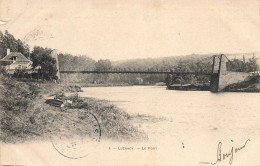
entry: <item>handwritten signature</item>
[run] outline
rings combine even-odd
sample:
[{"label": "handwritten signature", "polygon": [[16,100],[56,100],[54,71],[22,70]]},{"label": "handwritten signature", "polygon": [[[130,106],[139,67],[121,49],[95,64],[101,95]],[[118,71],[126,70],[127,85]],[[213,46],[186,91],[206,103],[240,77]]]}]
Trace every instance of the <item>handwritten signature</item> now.
[{"label": "handwritten signature", "polygon": [[246,147],[246,144],[251,140],[249,139],[248,139],[243,146],[237,147],[233,148],[235,147],[232,147],[230,152],[226,153],[222,153],[221,149],[222,147],[222,142],[220,142],[218,143],[217,152],[217,159],[215,163],[211,163],[211,165],[214,165],[221,161],[229,158],[229,164],[231,165],[233,161],[234,152],[235,153],[236,153],[240,151]]}]

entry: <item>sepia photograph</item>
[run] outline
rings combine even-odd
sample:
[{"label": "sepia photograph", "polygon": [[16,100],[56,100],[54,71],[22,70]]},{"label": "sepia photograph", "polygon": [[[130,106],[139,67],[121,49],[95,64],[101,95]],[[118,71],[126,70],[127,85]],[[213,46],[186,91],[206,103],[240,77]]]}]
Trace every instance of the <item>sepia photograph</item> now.
[{"label": "sepia photograph", "polygon": [[260,0],[222,0],[104,0],[0,0],[0,165],[22,165],[107,166],[232,166],[260,166]]}]

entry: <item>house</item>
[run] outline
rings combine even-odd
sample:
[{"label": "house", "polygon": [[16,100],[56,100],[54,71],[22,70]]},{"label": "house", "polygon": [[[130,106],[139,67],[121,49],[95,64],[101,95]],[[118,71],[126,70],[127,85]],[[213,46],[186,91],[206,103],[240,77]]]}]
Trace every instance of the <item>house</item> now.
[{"label": "house", "polygon": [[25,57],[22,53],[18,52],[10,52],[10,49],[7,49],[7,55],[3,58],[0,61],[1,66],[5,66],[4,67],[8,73],[13,74],[16,68],[17,69],[21,69],[29,71],[27,72],[31,71],[32,66],[31,68],[32,61],[31,61]]}]

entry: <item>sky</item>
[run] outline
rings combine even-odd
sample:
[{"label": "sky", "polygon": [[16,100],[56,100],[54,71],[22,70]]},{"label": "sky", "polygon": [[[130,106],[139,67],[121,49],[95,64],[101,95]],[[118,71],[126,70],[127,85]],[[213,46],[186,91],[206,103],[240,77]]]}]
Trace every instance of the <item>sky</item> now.
[{"label": "sky", "polygon": [[17,38],[19,38],[29,44],[31,49],[36,45],[57,49],[65,53],[70,53],[76,55],[86,55],[96,60],[101,59],[121,60],[139,58],[154,58],[170,56],[177,56],[189,54],[228,53],[260,52],[260,0],[250,0],[246,1],[238,0],[220,0],[216,1],[204,0],[135,0],[76,0],[72,1],[66,0],[0,0],[0,31],[7,30]]}]

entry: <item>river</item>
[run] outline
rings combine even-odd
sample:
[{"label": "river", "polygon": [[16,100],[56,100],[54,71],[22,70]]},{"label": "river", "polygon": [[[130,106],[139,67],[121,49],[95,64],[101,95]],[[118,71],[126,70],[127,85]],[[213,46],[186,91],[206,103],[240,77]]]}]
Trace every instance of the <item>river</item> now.
[{"label": "river", "polygon": [[[120,108],[131,114],[139,114],[165,118],[171,121],[174,125],[174,131],[181,133],[185,131],[195,133],[194,130],[205,130],[205,132],[213,131],[217,130],[219,133],[224,134],[228,133],[231,134],[244,133],[252,130],[259,131],[260,129],[259,123],[260,119],[259,113],[260,113],[260,93],[214,93],[206,91],[178,91],[168,90],[164,87],[156,86],[130,86],[128,87],[99,87],[83,88],[83,92],[79,94],[83,97],[91,97],[99,99],[109,100]],[[178,127],[181,131],[177,130],[176,125],[183,127]]]},{"label": "river", "polygon": [[197,157],[199,161],[204,162],[201,156],[206,153],[211,155],[212,161],[215,160],[217,144],[221,141],[229,152],[232,146],[238,146],[243,145],[246,140],[250,139],[251,149],[246,153],[251,153],[253,149],[255,154],[259,154],[260,149],[254,147],[260,147],[259,144],[260,134],[260,93],[214,93],[207,91],[182,91],[166,90],[166,88],[161,86],[131,86],[127,87],[93,87],[83,88],[84,92],[80,92],[80,96],[108,100],[130,114],[137,114],[146,115],[163,119],[162,121],[149,122],[149,121],[139,124],[148,134],[151,144],[160,145],[164,152],[174,153],[168,147],[179,147],[186,148],[187,155],[192,154],[193,159]]}]

